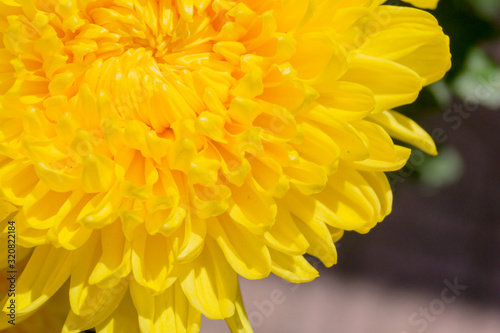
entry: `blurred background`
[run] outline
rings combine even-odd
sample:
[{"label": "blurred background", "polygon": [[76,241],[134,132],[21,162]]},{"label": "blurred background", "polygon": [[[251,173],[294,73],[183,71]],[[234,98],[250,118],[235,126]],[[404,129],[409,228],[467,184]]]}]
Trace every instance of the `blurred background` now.
[{"label": "blurred background", "polygon": [[[312,283],[295,285],[274,277],[259,281],[240,281],[248,315],[256,333],[280,332],[297,333],[500,333],[500,139],[500,0],[441,0],[438,9],[433,12],[451,40],[453,67],[444,80],[424,89],[416,103],[399,109],[416,121],[433,136],[438,146],[439,156],[431,157],[416,150],[403,170],[388,175],[394,191],[393,214],[366,235],[348,233],[337,244],[339,264],[327,270],[312,257],[310,261],[318,267],[321,276]],[[204,320],[201,332],[228,332],[223,321]]]}]

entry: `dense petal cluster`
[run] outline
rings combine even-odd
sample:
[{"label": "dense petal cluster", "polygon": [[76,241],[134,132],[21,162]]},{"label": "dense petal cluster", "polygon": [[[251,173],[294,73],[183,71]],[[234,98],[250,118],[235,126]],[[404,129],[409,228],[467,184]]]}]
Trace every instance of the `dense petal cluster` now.
[{"label": "dense petal cluster", "polygon": [[[34,312],[69,281],[69,310],[62,332],[77,332],[94,327],[100,332],[198,332],[202,313],[210,319],[225,319],[233,332],[251,332],[238,287],[237,275],[256,280],[273,273],[295,283],[313,280],[318,273],[303,256],[307,252],[331,267],[337,261],[334,243],[346,231],[367,232],[391,211],[392,194],[384,172],[402,168],[411,150],[394,144],[391,137],[410,143],[433,155],[436,149],[430,136],[409,118],[390,109],[415,101],[422,87],[440,79],[450,67],[449,43],[432,14],[415,8],[388,6],[377,0],[0,0],[0,216],[4,233],[9,219],[16,222],[19,247],[30,258],[17,283],[17,312],[20,320]],[[435,8],[437,1],[407,1],[424,8]]]}]

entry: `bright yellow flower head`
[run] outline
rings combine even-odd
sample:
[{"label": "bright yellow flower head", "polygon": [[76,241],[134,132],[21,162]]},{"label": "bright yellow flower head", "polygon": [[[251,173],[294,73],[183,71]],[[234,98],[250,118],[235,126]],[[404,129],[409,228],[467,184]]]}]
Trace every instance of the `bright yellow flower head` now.
[{"label": "bright yellow flower head", "polygon": [[[212,319],[225,319],[233,332],[250,332],[238,287],[237,275],[256,280],[273,273],[295,283],[310,281],[319,274],[302,256],[308,252],[329,267],[337,262],[334,243],[346,229],[366,233],[390,212],[392,195],[384,172],[402,168],[411,150],[393,144],[391,136],[435,154],[432,138],[410,119],[390,109],[415,101],[422,87],[440,79],[450,67],[449,43],[432,14],[414,8],[386,6],[379,0],[0,0],[0,215],[5,234],[9,218],[16,222],[18,249],[35,248],[17,283],[17,315],[23,317],[37,310],[69,280],[69,312],[62,332],[77,332],[94,327],[100,332],[198,332],[201,313]],[[425,8],[434,8],[437,1],[407,1]]]}]

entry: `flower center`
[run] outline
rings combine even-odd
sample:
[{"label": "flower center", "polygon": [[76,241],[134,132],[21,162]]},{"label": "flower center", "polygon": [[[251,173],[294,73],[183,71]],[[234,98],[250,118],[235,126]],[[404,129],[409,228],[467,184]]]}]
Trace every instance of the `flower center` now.
[{"label": "flower center", "polygon": [[[98,7],[89,11],[89,15],[94,24],[102,29],[101,34],[104,38],[97,42],[100,56],[92,65],[90,71],[96,75],[86,75],[94,82],[88,82],[95,94],[102,90],[112,93],[117,114],[124,120],[139,120],[158,133],[162,133],[178,120],[195,119],[206,109],[205,103],[199,96],[201,90],[203,96],[204,88],[219,82],[214,82],[210,78],[216,77],[221,81],[227,81],[227,73],[220,73],[217,68],[213,70],[212,41],[217,33],[212,24],[213,16],[205,12],[212,9],[187,7],[171,9],[171,2],[148,1],[141,7],[126,3],[105,8]],[[117,37],[114,50],[108,43],[107,36]],[[227,92],[218,96],[227,99]],[[230,83],[226,82],[225,86],[229,89]],[[106,54],[101,51],[109,49]]]}]

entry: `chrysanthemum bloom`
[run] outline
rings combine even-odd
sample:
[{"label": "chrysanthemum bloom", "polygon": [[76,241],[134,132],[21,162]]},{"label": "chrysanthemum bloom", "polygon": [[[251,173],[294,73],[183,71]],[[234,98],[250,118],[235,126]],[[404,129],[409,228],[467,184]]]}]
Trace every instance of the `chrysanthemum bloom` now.
[{"label": "chrysanthemum bloom", "polygon": [[[329,267],[337,261],[334,243],[346,229],[366,233],[391,211],[391,191],[384,172],[402,168],[411,150],[394,144],[391,136],[435,154],[433,140],[413,121],[391,109],[414,101],[422,87],[441,78],[450,66],[448,39],[432,15],[416,8],[387,6],[381,0],[128,0],[0,0],[0,193],[4,234],[9,219],[15,220],[18,251],[34,248],[17,284],[17,317],[22,318],[37,310],[69,280],[69,309],[63,332],[78,332],[95,326],[98,332],[199,332],[201,313],[212,319],[225,319],[233,332],[251,332],[238,287],[238,274],[248,279],[261,279],[272,273],[293,282],[307,282],[319,275],[302,255],[311,253]],[[420,7],[434,8],[437,1],[414,0],[409,2]]]}]

